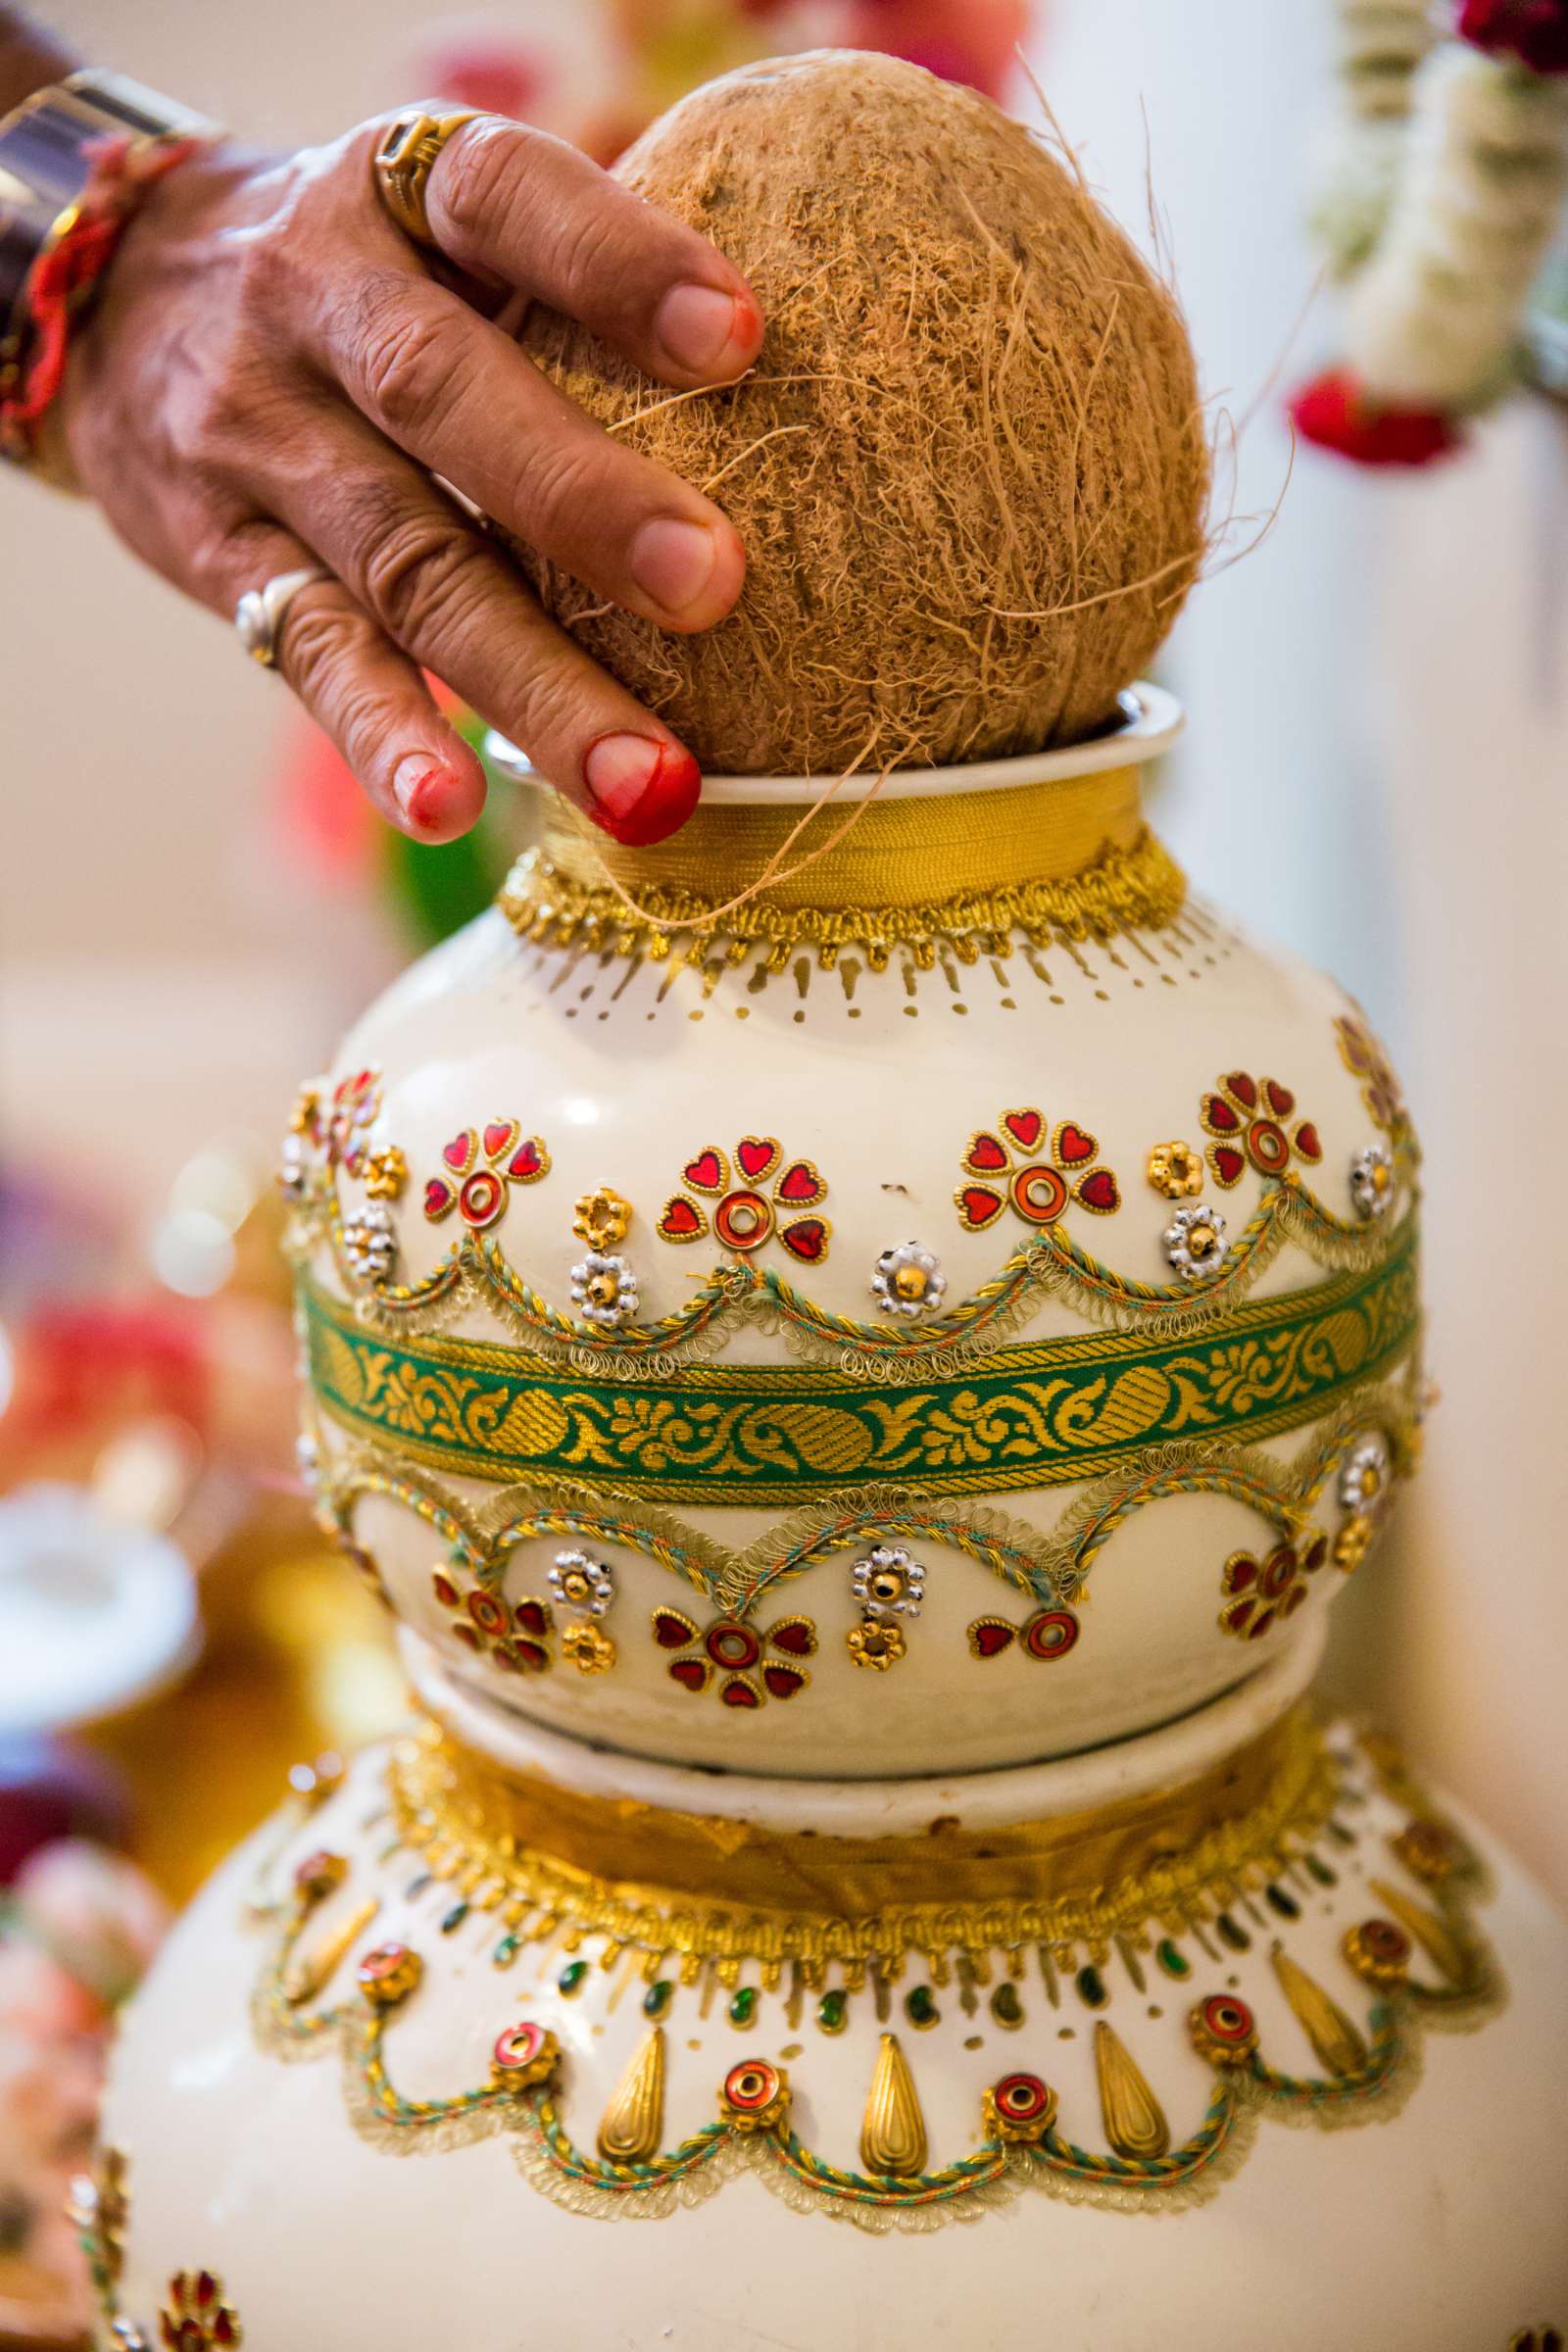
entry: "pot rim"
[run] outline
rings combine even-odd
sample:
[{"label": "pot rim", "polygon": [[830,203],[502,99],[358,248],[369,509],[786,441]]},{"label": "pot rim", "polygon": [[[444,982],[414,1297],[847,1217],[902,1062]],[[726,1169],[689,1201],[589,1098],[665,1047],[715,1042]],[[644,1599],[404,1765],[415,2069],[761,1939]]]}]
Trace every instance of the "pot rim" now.
[{"label": "pot rim", "polygon": [[[896,768],[888,773],[876,797],[882,802],[1011,789],[1069,779],[1151,761],[1166,752],[1184,729],[1185,714],[1177,699],[1163,687],[1141,680],[1117,696],[1122,719],[1105,733],[1088,741],[1002,759],[947,766]],[[873,772],[857,772],[828,794],[825,776],[704,775],[704,807],[815,803],[830,797],[833,806],[847,806],[866,797],[878,780]],[[545,784],[524,754],[494,729],[484,739],[484,757],[495,769],[514,783]]]}]

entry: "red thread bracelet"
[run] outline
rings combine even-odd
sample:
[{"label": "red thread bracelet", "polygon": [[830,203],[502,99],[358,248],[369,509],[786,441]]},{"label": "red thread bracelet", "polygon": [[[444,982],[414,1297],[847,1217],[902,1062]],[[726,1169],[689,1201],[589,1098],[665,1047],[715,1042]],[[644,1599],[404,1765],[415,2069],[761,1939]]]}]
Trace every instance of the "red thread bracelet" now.
[{"label": "red thread bracelet", "polygon": [[23,459],[32,456],[41,424],[64,386],[73,328],[80,319],[146,190],[206,143],[194,137],[142,142],[127,138],[105,141],[72,225],[36,260],[28,280],[25,299],[30,338],[16,387],[0,401],[0,442]]}]

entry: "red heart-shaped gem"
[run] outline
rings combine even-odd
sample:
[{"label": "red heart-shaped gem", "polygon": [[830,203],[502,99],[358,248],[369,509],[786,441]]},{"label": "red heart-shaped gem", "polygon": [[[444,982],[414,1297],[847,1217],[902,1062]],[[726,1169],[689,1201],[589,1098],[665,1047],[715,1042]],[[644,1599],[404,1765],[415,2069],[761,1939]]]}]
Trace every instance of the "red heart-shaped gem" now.
[{"label": "red heart-shaped gem", "polygon": [[1096,1211],[1106,1212],[1113,1210],[1119,1206],[1119,1191],[1114,1173],[1107,1169],[1095,1169],[1079,1181],[1075,1189],[1076,1198],[1086,1206]]},{"label": "red heart-shaped gem", "polygon": [[991,1133],[982,1131],[972,1138],[964,1164],[975,1173],[994,1173],[1004,1169],[1008,1163],[1008,1153],[998,1138]]},{"label": "red heart-shaped gem", "polygon": [[1203,1097],[1200,1112],[1204,1125],[1212,1131],[1229,1134],[1239,1132],[1242,1122],[1234,1107],[1217,1095],[1209,1094]]},{"label": "red heart-shaped gem", "polygon": [[529,1597],[521,1600],[514,1607],[514,1614],[516,1625],[524,1634],[541,1639],[550,1629],[550,1614],[547,1605],[538,1599]]},{"label": "red heart-shaped gem", "polygon": [[1264,1079],[1263,1090],[1269,1106],[1276,1117],[1284,1119],[1294,1109],[1296,1101],[1294,1093],[1273,1079]]},{"label": "red heart-shaped gem", "polygon": [[805,1685],[808,1677],[795,1667],[770,1663],[763,1667],[763,1680],[768,1692],[777,1699],[792,1698]]},{"label": "red heart-shaped gem", "polygon": [[749,1135],[740,1141],[736,1149],[736,1157],[739,1165],[750,1182],[760,1182],[770,1171],[780,1154],[781,1148],[776,1139]]},{"label": "red heart-shaped gem", "polygon": [[1026,1151],[1034,1151],[1043,1132],[1045,1123],[1042,1114],[1037,1108],[1007,1110],[1003,1115],[1003,1125],[1010,1136]]},{"label": "red heart-shaped gem", "polygon": [[1224,1187],[1228,1188],[1236,1185],[1244,1171],[1246,1163],[1244,1154],[1236,1149],[1226,1146],[1215,1146],[1210,1152],[1210,1161],[1217,1180]]},{"label": "red heart-shaped gem", "polygon": [[711,1670],[704,1659],[694,1658],[672,1660],[668,1670],[670,1676],[690,1691],[698,1694],[705,1690]]},{"label": "red heart-shaped gem", "polygon": [[715,1192],[721,1190],[728,1180],[728,1167],[723,1154],[714,1148],[709,1146],[684,1167],[683,1173],[686,1180],[699,1190]]},{"label": "red heart-shaped gem", "polygon": [[1322,1156],[1321,1141],[1314,1123],[1307,1121],[1297,1126],[1294,1140],[1298,1152],[1304,1158],[1312,1162],[1320,1161]]},{"label": "red heart-shaped gem", "polygon": [[466,1174],[471,1165],[477,1152],[477,1137],[472,1129],[463,1131],[443,1148],[442,1157],[446,1164],[460,1175]]},{"label": "red heart-shaped gem", "polygon": [[987,1658],[999,1654],[1015,1640],[1017,1628],[1003,1620],[983,1619],[972,1624],[969,1630],[970,1644],[978,1657]]},{"label": "red heart-shaped gem", "polygon": [[1057,1131],[1054,1154],[1063,1165],[1076,1165],[1095,1158],[1099,1149],[1097,1141],[1074,1123],[1069,1121],[1061,1124]]},{"label": "red heart-shaped gem", "polygon": [[488,1122],[483,1131],[483,1147],[487,1157],[498,1162],[511,1149],[515,1142],[520,1131],[520,1122],[514,1120]]},{"label": "red heart-shaped gem", "polygon": [[814,1627],[808,1618],[779,1621],[768,1629],[767,1638],[772,1644],[793,1656],[809,1656],[815,1653],[817,1642]]},{"label": "red heart-shaped gem", "polygon": [[808,1263],[817,1263],[825,1253],[829,1228],[822,1219],[808,1218],[796,1221],[780,1229],[779,1239],[792,1254]]},{"label": "red heart-shaped gem", "polygon": [[761,1703],[760,1696],[755,1687],[738,1677],[733,1677],[723,1684],[720,1693],[722,1704],[732,1708],[755,1709]]},{"label": "red heart-shaped gem", "polygon": [[540,1139],[533,1137],[526,1140],[508,1162],[506,1173],[511,1180],[522,1183],[534,1181],[545,1173],[548,1163]]},{"label": "red heart-shaped gem", "polygon": [[1245,1071],[1237,1071],[1229,1074],[1222,1082],[1238,1100],[1250,1109],[1255,1109],[1258,1098],[1256,1082]]},{"label": "red heart-shaped gem", "polygon": [[550,1664],[549,1651],[533,1641],[519,1638],[513,1642],[512,1646],[518,1663],[526,1670],[532,1672],[544,1671]]},{"label": "red heart-shaped gem", "polygon": [[437,1220],[448,1214],[454,1205],[456,1195],[452,1187],[441,1178],[430,1178],[425,1184],[423,1196],[424,1213],[428,1219]]},{"label": "red heart-shaped gem", "polygon": [[992,1224],[1001,1213],[1004,1204],[1003,1195],[984,1187],[971,1186],[960,1189],[956,1198],[962,1223],[970,1230],[982,1230]]},{"label": "red heart-shaped gem", "polygon": [[806,1160],[797,1160],[787,1168],[775,1187],[775,1196],[780,1201],[795,1204],[809,1204],[824,1197],[826,1188],[813,1164]]},{"label": "red heart-shaped gem", "polygon": [[674,1240],[689,1240],[702,1234],[707,1229],[707,1220],[695,1205],[680,1196],[674,1196],[666,1202],[659,1222],[659,1231],[667,1238]]},{"label": "red heart-shaped gem", "polygon": [[681,1613],[663,1607],[654,1613],[653,1628],[656,1641],[660,1646],[670,1649],[682,1647],[695,1639],[699,1628]]}]

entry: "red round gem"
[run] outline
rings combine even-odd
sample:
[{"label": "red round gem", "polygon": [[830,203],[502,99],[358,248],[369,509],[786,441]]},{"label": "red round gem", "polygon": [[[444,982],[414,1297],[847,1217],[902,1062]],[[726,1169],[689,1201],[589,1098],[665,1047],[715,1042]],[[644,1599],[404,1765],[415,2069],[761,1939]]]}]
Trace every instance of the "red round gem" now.
[{"label": "red round gem", "polygon": [[1400,1966],[1407,1964],[1411,1955],[1411,1941],[1399,1927],[1385,1919],[1374,1917],[1361,1923],[1358,1934],[1362,1948],[1373,1957],[1386,1965]]},{"label": "red round gem", "polygon": [[1022,1646],[1031,1657],[1048,1661],[1062,1656],[1076,1644],[1081,1628],[1076,1615],[1069,1611],[1057,1609],[1038,1612],[1027,1621],[1021,1635]]},{"label": "red round gem", "polygon": [[1051,2093],[1045,2082],[1033,2074],[1018,2072],[1004,2078],[994,2086],[993,2097],[998,2111],[1011,2123],[1028,2123],[1045,2114],[1051,2104]]},{"label": "red round gem", "polygon": [[760,1654],[760,1641],[755,1629],[740,1620],[720,1620],[710,1627],[705,1638],[706,1650],[715,1664],[732,1671],[740,1671],[754,1666]]},{"label": "red round gem", "polygon": [[1277,1600],[1290,1585],[1295,1575],[1298,1563],[1294,1549],[1288,1545],[1281,1545],[1271,1552],[1263,1562],[1258,1581],[1260,1592],[1269,1600]]},{"label": "red round gem", "polygon": [[778,2095],[781,2085],[779,2073],[774,2067],[760,2059],[748,2059],[734,2066],[725,2078],[723,2095],[729,2105],[744,2112],[754,2112],[766,2106]]},{"label": "red round gem", "polygon": [[505,2030],[497,2038],[493,2048],[493,2061],[496,2066],[505,2069],[524,2068],[538,2057],[544,2039],[543,2029],[531,2022],[524,2022]]},{"label": "red round gem", "polygon": [[492,1637],[503,1637],[509,1630],[509,1616],[505,1605],[490,1592],[477,1589],[468,1594],[466,1604],[469,1616],[484,1633]]},{"label": "red round gem", "polygon": [[773,1221],[773,1213],[767,1201],[756,1192],[738,1191],[730,1194],[720,1202],[713,1216],[714,1231],[722,1246],[741,1251],[753,1250],[766,1240]]},{"label": "red round gem", "polygon": [[1254,1165],[1263,1173],[1275,1175],[1283,1172],[1289,1162],[1290,1149],[1287,1137],[1276,1122],[1266,1119],[1255,1119],[1248,1130],[1248,1149]]},{"label": "red round gem", "polygon": [[1055,1169],[1042,1163],[1034,1163],[1017,1172],[1011,1182],[1011,1197],[1018,1213],[1031,1223],[1046,1225],[1054,1221],[1067,1205],[1068,1189],[1064,1179]]},{"label": "red round gem", "polygon": [[1240,2046],[1250,2040],[1255,2033],[1255,2022],[1252,2012],[1246,2003],[1227,1993],[1207,1996],[1200,2004],[1200,2014],[1204,2027],[1215,2040]]},{"label": "red round gem", "polygon": [[506,1206],[507,1193],[506,1186],[500,1176],[489,1170],[481,1169],[469,1176],[462,1186],[459,1196],[460,1210],[466,1222],[471,1227],[482,1229],[494,1223]]}]

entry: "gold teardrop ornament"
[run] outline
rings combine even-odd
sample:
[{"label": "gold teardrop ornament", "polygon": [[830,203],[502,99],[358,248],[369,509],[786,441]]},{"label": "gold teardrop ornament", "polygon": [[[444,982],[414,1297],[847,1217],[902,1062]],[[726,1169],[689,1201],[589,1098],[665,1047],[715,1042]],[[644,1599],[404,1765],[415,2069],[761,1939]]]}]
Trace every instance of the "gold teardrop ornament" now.
[{"label": "gold teardrop ornament", "polygon": [[598,2151],[607,2162],[619,2165],[646,2163],[658,2153],[662,2135],[665,2069],[665,2034],[658,2026],[648,2034],[625,2072],[605,2112],[598,2133]]},{"label": "gold teardrop ornament", "polygon": [[1374,1880],[1369,1882],[1371,1889],[1450,1983],[1458,1987],[1469,1984],[1477,1972],[1473,1960],[1446,1921],[1427,1907],[1412,1900],[1390,1883]]},{"label": "gold teardrop ornament", "polygon": [[1355,2027],[1319,1984],[1277,1945],[1271,1956],[1275,1975],[1293,2011],[1306,2034],[1321,2064],[1331,2075],[1349,2076],[1362,2070],[1367,2062],[1367,2047]]},{"label": "gold teardrop ornament", "polygon": [[861,2162],[870,2175],[910,2178],[923,2172],[927,2156],[926,2128],[911,2074],[896,2035],[884,2033],[865,2109],[860,2141]]},{"label": "gold teardrop ornament", "polygon": [[379,1900],[369,1896],[335,1929],[329,1932],[311,1952],[298,1956],[287,1969],[282,1984],[283,1998],[292,2006],[302,2005],[321,1991],[351,1948],[359,1941],[379,1911]]},{"label": "gold teardrop ornament", "polygon": [[1168,2123],[1149,2083],[1118,2035],[1103,2019],[1096,2024],[1095,2055],[1100,2097],[1107,2142],[1114,2152],[1131,2160],[1148,2161],[1167,2153],[1170,2138]]}]

